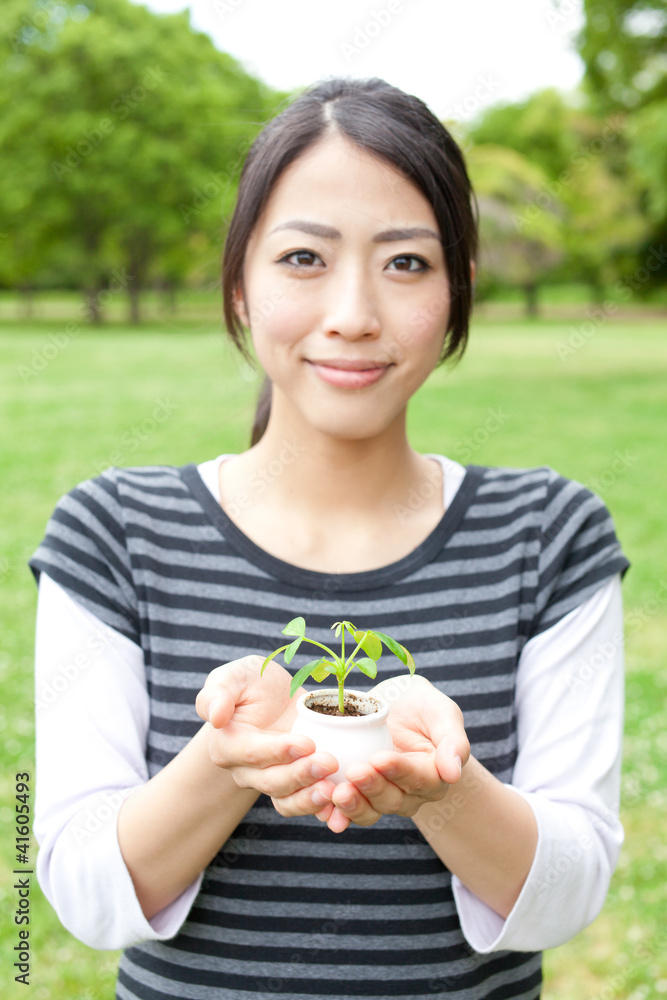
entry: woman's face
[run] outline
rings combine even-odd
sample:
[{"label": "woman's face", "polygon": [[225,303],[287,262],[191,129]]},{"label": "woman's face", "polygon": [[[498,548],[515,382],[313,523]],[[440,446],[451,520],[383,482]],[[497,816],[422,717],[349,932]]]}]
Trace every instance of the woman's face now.
[{"label": "woman's face", "polygon": [[282,174],[254,231],[245,256],[244,273],[245,306],[239,299],[236,307],[243,322],[250,327],[257,357],[273,384],[272,417],[288,412],[293,428],[295,419],[336,437],[359,439],[380,434],[398,420],[403,421],[408,400],[432,371],[440,355],[448,323],[450,299],[443,250],[432,206],[400,172],[336,134],[311,147]]}]

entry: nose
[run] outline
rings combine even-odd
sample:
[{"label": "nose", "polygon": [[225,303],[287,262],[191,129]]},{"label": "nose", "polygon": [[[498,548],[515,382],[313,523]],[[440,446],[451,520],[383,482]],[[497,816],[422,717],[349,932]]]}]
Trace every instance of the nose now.
[{"label": "nose", "polygon": [[381,334],[381,325],[376,302],[370,280],[364,276],[363,269],[358,267],[352,267],[340,272],[335,281],[331,282],[325,294],[325,307],[323,319],[323,331],[326,336],[340,336],[347,340],[368,339],[376,339]]}]

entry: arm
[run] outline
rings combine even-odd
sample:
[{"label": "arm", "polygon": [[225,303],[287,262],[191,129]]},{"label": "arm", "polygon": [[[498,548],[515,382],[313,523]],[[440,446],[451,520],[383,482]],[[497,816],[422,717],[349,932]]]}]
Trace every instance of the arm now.
[{"label": "arm", "polygon": [[[564,943],[594,919],[604,902],[623,836],[618,816],[623,706],[623,656],[620,582],[617,576],[576,609],[526,645],[519,664],[516,693],[519,750],[511,786],[501,783],[472,757],[464,765],[461,780],[451,788],[439,790],[427,752],[410,762],[410,753],[373,757],[373,767],[349,769],[347,783],[339,785],[332,797],[337,809],[347,818],[364,825],[375,821],[382,812],[410,815],[437,854],[453,873],[453,889],[464,933],[476,951],[538,950]],[[392,728],[396,745],[411,749],[409,742],[419,732],[442,779],[454,783],[446,769],[456,745],[463,746],[462,726],[451,701],[431,688],[431,696],[420,709],[397,703],[405,715],[405,727],[398,728],[395,708]]]},{"label": "arm", "polygon": [[119,847],[116,829],[117,817],[124,799],[149,778],[144,755],[149,713],[142,651],[137,645],[82,607],[44,572],[40,576],[35,648],[36,738],[36,794],[34,831],[40,847],[37,859],[37,873],[41,887],[67,929],[90,947],[114,949],[148,939],[163,939],[173,936],[185,919],[200,885],[197,878],[173,904],[149,921],[143,913]]},{"label": "arm", "polygon": [[620,581],[618,575],[555,625],[526,644],[519,663],[516,694],[519,751],[512,779],[512,791],[530,805],[535,815],[539,833],[535,859],[518,900],[505,921],[494,912],[457,877],[453,879],[454,894],[465,935],[478,952],[488,952],[503,949],[538,950],[563,944],[596,918],[604,902],[624,837],[619,812],[623,717],[623,623]]},{"label": "arm", "polygon": [[[209,742],[214,730],[207,722],[172,762],[149,781],[144,755],[149,713],[141,648],[85,610],[43,572],[40,581],[36,642],[37,764],[35,834],[40,845],[37,868],[40,884],[64,925],[83,942],[97,948],[126,947],[141,940],[172,938],[184,921],[200,886],[202,872],[258,795],[258,790],[240,786],[230,772],[212,763]],[[272,736],[265,745],[266,763],[293,744],[286,736]],[[301,737],[300,752],[307,755],[313,744]],[[284,689],[290,685],[285,671]],[[250,747],[246,733],[243,746]]]}]

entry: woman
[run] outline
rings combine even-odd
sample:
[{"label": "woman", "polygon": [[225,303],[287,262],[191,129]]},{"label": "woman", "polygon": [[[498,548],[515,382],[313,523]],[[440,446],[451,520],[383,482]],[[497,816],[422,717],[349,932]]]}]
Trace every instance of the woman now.
[{"label": "woman", "polygon": [[[465,349],[475,269],[476,227],[466,166],[453,139],[421,102],[380,81],[331,81],[313,87],[264,129],[247,158],[225,250],[223,282],[228,333],[245,354],[244,325],[268,380],[250,449],[190,466],[108,470],[61,499],[31,565],[40,582],[37,647],[38,681],[82,648],[90,660],[59,698],[40,713],[36,833],[41,885],[67,927],[95,948],[123,947],[117,997],[314,997],[539,997],[542,949],[564,942],[594,918],[602,905],[622,839],[618,806],[622,690],[620,577],[627,567],[605,507],[593,494],[549,469],[485,469],[414,451],[405,432],[407,403],[436,365]],[[337,761],[289,732],[294,715],[287,672],[274,661],[260,680],[258,669],[286,621],[302,613],[312,636],[326,642],[335,619],[388,630],[415,655],[418,673],[391,702],[390,723],[396,751],[350,769],[338,787],[329,780]],[[582,698],[576,672],[600,647],[611,650]],[[394,668],[387,657],[376,690],[391,688]]]}]

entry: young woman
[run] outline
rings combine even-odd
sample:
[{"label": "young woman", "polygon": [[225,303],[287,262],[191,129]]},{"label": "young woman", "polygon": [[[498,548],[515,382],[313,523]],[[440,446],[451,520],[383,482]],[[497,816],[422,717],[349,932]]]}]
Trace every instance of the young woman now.
[{"label": "young woman", "polygon": [[[602,905],[623,838],[618,813],[622,694],[620,577],[628,566],[600,499],[549,469],[465,468],[441,455],[415,452],[406,434],[407,403],[437,365],[465,349],[475,268],[476,228],[469,182],[460,150],[423,103],[380,81],[331,81],[308,90],[262,131],[245,164],[223,263],[228,334],[246,355],[245,327],[267,379],[250,449],[183,467],[112,468],[61,498],[31,565],[40,585],[37,640],[39,878],[65,926],[93,948],[122,948],[118,998],[384,997],[533,998],[540,995],[541,950],[565,942],[593,919]],[[389,720],[396,749],[350,769],[340,786],[329,781],[337,761],[289,732],[295,712],[287,671],[274,661],[260,680],[259,667],[287,620],[303,614],[311,635],[325,642],[336,619],[388,630],[415,654],[418,672],[392,701]],[[391,687],[395,664],[380,661],[377,691]],[[310,654],[298,653],[290,667],[299,669]]]}]

